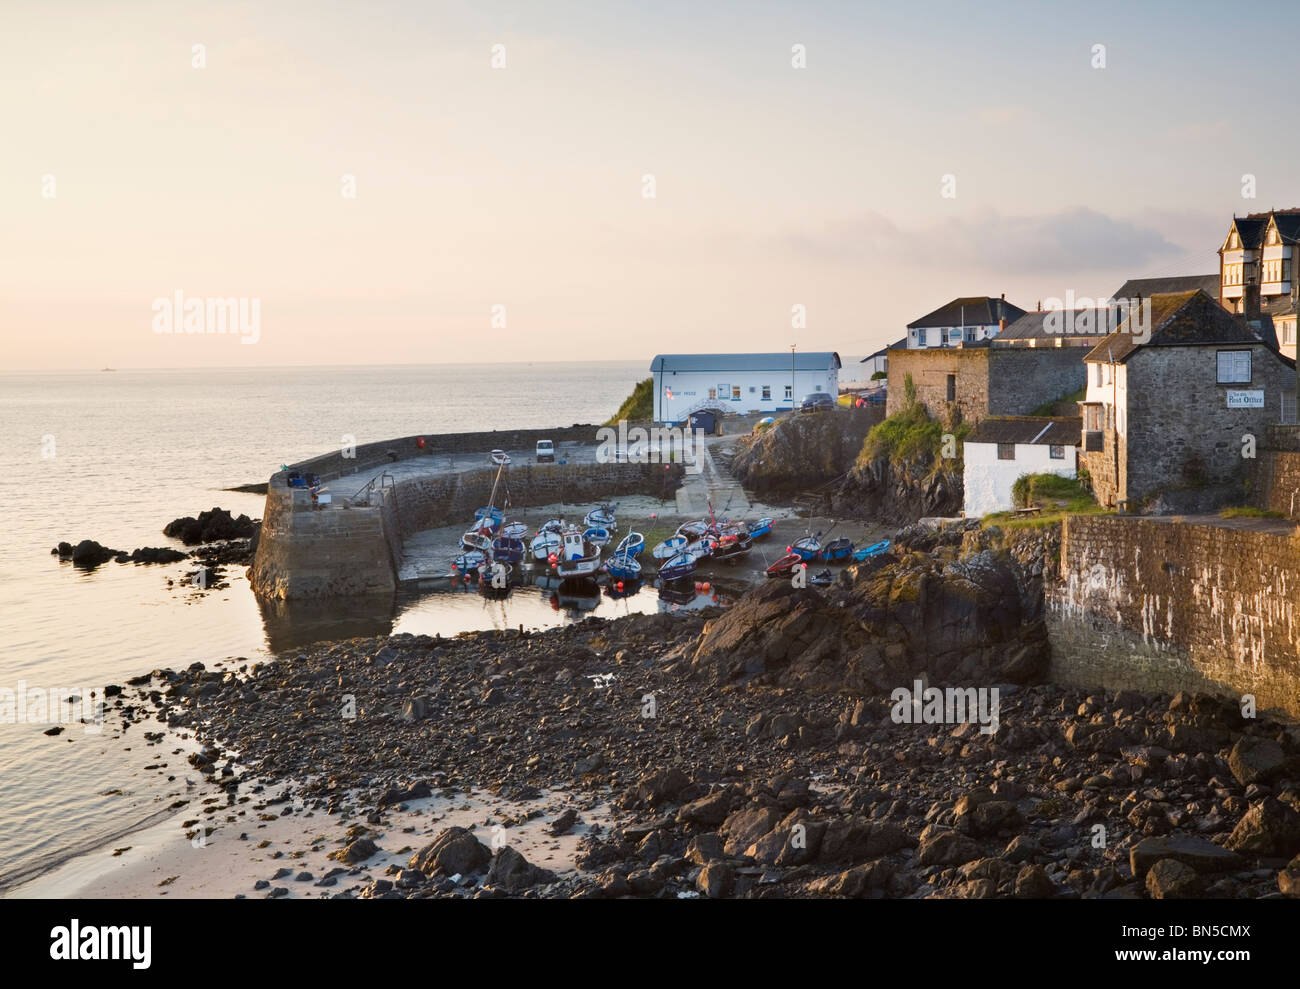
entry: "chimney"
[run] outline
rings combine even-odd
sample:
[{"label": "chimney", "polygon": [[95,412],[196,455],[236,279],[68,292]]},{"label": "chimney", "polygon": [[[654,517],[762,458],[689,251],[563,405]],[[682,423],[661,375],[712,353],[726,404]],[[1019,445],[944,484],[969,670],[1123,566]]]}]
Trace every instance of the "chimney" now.
[{"label": "chimney", "polygon": [[999,336],[1004,332],[1006,328],[1007,322],[1005,318],[999,318]]}]

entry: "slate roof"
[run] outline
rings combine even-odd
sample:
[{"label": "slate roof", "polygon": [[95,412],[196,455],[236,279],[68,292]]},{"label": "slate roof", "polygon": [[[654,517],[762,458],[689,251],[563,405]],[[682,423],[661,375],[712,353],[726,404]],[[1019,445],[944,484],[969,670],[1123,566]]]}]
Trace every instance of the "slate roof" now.
[{"label": "slate roof", "polygon": [[907,338],[905,337],[886,346],[862,359],[860,362],[866,362],[878,357],[886,356],[888,350],[902,348],[906,348]]},{"label": "slate roof", "polygon": [[984,443],[1003,443],[1076,446],[1080,443],[1082,431],[1082,419],[1078,417],[990,416],[980,421],[968,436],[965,442]]},{"label": "slate roof", "polygon": [[1004,317],[1009,323],[1025,314],[1024,310],[1003,299],[987,297],[961,297],[908,324],[908,328],[968,326],[997,324]]},{"label": "slate roof", "polygon": [[[1108,310],[1103,308],[1091,310],[1058,311],[1061,328],[1072,326],[1081,331],[1080,321],[1086,318],[1081,314],[1090,313],[1090,332],[1065,333],[1062,329],[1050,330],[1046,327],[1046,320],[1051,311],[1038,311],[1026,313],[999,333],[995,339],[999,341],[1036,339],[1047,340],[1076,337],[1098,337],[1107,324]],[[1075,317],[1075,322],[1071,323],[1068,318],[1071,311]]]},{"label": "slate roof", "polygon": [[1203,275],[1129,279],[1117,290],[1112,294],[1111,298],[1118,299],[1148,298],[1154,295],[1202,290],[1215,299],[1219,298],[1220,288],[1220,277],[1218,273]]},{"label": "slate roof", "polygon": [[1246,216],[1233,218],[1233,223],[1236,227],[1242,242],[1242,249],[1259,249],[1263,244],[1270,217],[1276,224],[1283,243],[1300,243],[1300,208],[1288,208],[1247,214]]},{"label": "slate roof", "polygon": [[1227,312],[1217,301],[1202,291],[1154,295],[1150,300],[1151,314],[1148,340],[1139,344],[1126,319],[1115,332],[1104,338],[1082,359],[1089,363],[1123,362],[1140,347],[1187,346],[1214,344],[1255,344],[1260,342],[1244,320]]},{"label": "slate roof", "polygon": [[[792,368],[792,355],[786,352],[772,353],[726,354],[663,354],[655,356],[650,367],[651,372],[717,371],[722,372],[755,371],[779,371],[790,372]],[[793,358],[793,367],[799,370],[812,371],[822,371],[842,366],[838,352],[796,352]]]}]

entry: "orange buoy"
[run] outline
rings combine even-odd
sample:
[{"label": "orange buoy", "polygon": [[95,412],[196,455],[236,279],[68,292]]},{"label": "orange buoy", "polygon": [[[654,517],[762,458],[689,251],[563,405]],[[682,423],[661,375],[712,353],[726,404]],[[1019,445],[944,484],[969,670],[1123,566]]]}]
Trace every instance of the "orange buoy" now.
[{"label": "orange buoy", "polygon": [[426,442],[425,437],[421,436],[417,438],[416,443],[417,447],[422,448],[426,447]]}]

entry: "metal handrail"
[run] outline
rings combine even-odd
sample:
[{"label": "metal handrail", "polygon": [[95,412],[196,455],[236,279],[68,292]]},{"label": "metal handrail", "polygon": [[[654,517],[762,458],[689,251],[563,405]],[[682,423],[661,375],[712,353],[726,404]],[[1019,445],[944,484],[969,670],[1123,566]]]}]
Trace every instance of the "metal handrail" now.
[{"label": "metal handrail", "polygon": [[[352,505],[368,506],[370,497],[373,493],[377,482],[380,489],[395,486],[395,481],[390,472],[383,471],[370,479],[350,500]],[[386,477],[388,481],[387,486],[383,482]]]}]

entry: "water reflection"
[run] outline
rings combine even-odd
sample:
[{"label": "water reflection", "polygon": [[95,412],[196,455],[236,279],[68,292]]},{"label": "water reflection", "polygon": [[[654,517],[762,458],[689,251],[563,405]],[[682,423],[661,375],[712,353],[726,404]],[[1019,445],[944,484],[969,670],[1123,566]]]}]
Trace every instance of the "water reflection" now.
[{"label": "water reflection", "polygon": [[423,581],[417,589],[404,589],[393,595],[330,599],[322,601],[258,601],[269,649],[275,653],[297,650],[316,642],[401,633],[454,636],[460,632],[515,628],[537,630],[579,622],[589,617],[614,618],[631,614],[675,613],[731,604],[731,596],[715,583],[679,581],[660,588],[654,581],[564,580],[554,576],[516,570],[507,586],[493,587],[490,582],[480,582],[476,575]]}]

